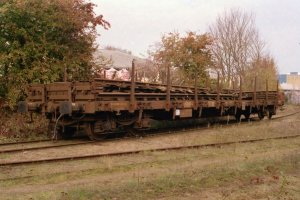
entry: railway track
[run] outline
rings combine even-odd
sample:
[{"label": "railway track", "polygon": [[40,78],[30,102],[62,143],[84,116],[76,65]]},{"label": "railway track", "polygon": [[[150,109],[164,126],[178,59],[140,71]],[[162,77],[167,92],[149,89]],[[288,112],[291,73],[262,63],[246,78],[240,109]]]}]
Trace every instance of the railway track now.
[{"label": "railway track", "polygon": [[274,120],[282,119],[283,118],[292,116],[296,115],[300,113],[300,111],[296,111],[296,112],[288,114],[282,116],[278,116],[271,119],[271,121]]},{"label": "railway track", "polygon": [[[5,143],[0,145],[1,146],[17,145],[22,144],[31,144],[40,143],[44,146],[24,147],[24,146],[17,148],[12,148],[4,149],[0,150],[0,154],[3,153],[13,153],[29,151],[56,148],[60,148],[73,146],[84,145],[99,143],[105,143],[118,140],[129,140],[133,138],[131,137],[115,137],[117,138],[108,139],[101,141],[77,141],[70,143],[66,143],[60,144],[52,143],[50,139],[48,140],[29,141],[21,142]],[[157,131],[151,134],[146,134],[142,136],[145,137],[152,137],[161,135],[172,134],[180,133],[183,131],[194,131],[207,129],[215,127],[216,126],[200,126],[202,127],[192,128],[186,128],[182,129],[182,128],[175,130],[169,130],[169,129],[158,132]],[[219,125],[223,126],[223,125],[227,127],[236,125],[237,124],[236,120],[231,120],[225,121],[227,120],[223,121],[219,121],[216,125],[219,126]],[[276,117],[271,120],[272,121],[296,115],[296,114],[300,113],[300,111],[296,111],[296,112],[282,116],[280,116]],[[43,142],[47,142],[51,142],[50,144],[43,145]],[[242,121],[238,123],[247,123],[250,121]],[[256,118],[252,118],[251,122],[255,122]]]},{"label": "railway track", "polygon": [[70,146],[83,145],[87,144],[94,143],[94,141],[81,141],[83,142],[78,142],[62,144],[55,144],[55,143],[48,146],[47,145],[45,146],[29,147],[26,148],[22,147],[14,149],[10,149],[0,150],[0,153],[13,153],[26,151],[37,150],[53,148],[67,147]]},{"label": "railway track", "polygon": [[284,136],[277,137],[263,138],[257,139],[243,140],[227,142],[215,143],[203,144],[197,145],[177,146],[167,147],[157,148],[147,149],[143,149],[131,151],[125,151],[109,153],[103,153],[87,155],[73,156],[64,157],[52,158],[45,159],[31,160],[20,161],[8,162],[4,162],[0,163],[0,166],[11,166],[22,165],[31,164],[46,163],[64,161],[76,160],[105,157],[118,156],[137,154],[144,152],[151,152],[166,151],[170,151],[188,149],[192,149],[208,147],[218,147],[231,145],[235,144],[246,143],[251,143],[269,140],[274,140],[285,139],[296,138],[300,136],[300,134],[296,135]]},{"label": "railway track", "polygon": [[[233,142],[215,143],[187,146],[178,146],[162,148],[146,149],[139,150],[133,151],[126,151],[110,153],[103,153],[87,155],[72,156],[52,158],[39,159],[35,160],[28,160],[8,162],[4,162],[0,163],[0,166],[27,165],[25,164],[39,163],[54,162],[72,160],[84,159],[100,157],[111,156],[117,156],[133,154],[137,154],[146,151],[161,151],[174,150],[196,148],[209,147],[218,146],[222,146],[240,143],[250,143],[267,140],[278,139],[282,139],[295,138],[300,136],[300,135],[291,135],[289,136],[282,136],[278,137],[264,138],[247,140],[231,141]],[[45,149],[52,148],[57,148],[70,146],[90,144],[93,143],[97,143],[110,142],[114,140],[118,140],[122,139],[123,140],[132,139],[132,137],[127,138],[116,138],[108,140],[102,141],[82,141],[73,143],[65,144],[56,144],[51,146],[33,147],[25,148],[11,149],[1,150],[0,153],[14,153],[24,151],[29,151]],[[183,131],[181,129],[180,131],[172,132],[168,131],[146,135],[149,137],[173,133],[171,134],[175,134]],[[269,122],[280,119],[298,114],[300,111],[298,111],[293,113],[282,116],[278,116]],[[202,129],[207,129],[215,126],[210,127],[205,127],[185,129],[185,131],[194,131]],[[236,125],[236,123],[231,123],[232,121],[229,122],[223,122],[227,126]],[[245,121],[241,123],[249,123]]]}]

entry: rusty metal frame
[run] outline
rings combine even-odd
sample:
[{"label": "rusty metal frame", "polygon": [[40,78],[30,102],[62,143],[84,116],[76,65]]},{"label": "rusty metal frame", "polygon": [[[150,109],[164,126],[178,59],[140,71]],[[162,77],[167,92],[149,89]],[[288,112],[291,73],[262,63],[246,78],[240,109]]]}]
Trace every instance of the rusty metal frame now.
[{"label": "rusty metal frame", "polygon": [[[279,99],[279,92],[278,81],[276,91],[270,90],[267,79],[265,91],[257,91],[257,78],[255,77],[253,91],[243,91],[243,81],[241,76],[239,80],[239,90],[221,88],[220,81],[220,74],[218,73],[216,90],[206,87],[202,88],[198,87],[198,75],[195,75],[194,86],[181,86],[171,85],[170,65],[166,68],[167,72],[167,84],[144,83],[136,81],[136,76],[135,63],[133,59],[132,64],[131,81],[120,81],[96,78],[92,81],[72,82],[65,82],[46,84],[33,84],[29,86],[27,102],[29,111],[35,111],[39,110],[55,119],[59,116],[59,107],[61,102],[69,102],[72,107],[72,112],[87,115],[82,122],[97,120],[99,116],[105,115],[109,113],[117,116],[129,113],[133,116],[136,116],[136,127],[140,127],[146,121],[145,116],[159,117],[163,116],[169,120],[180,118],[205,117],[208,112],[212,112],[219,116],[224,115],[234,115],[241,111],[245,108],[252,113],[258,112],[259,109],[277,108]],[[65,121],[64,124],[72,124],[72,121]],[[68,120],[72,120],[71,116]]]}]

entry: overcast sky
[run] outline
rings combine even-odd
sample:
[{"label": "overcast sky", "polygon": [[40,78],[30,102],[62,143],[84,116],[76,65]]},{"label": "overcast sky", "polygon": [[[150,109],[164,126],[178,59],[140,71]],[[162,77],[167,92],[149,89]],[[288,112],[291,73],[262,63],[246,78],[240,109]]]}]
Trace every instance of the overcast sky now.
[{"label": "overcast sky", "polygon": [[101,35],[97,42],[102,46],[110,45],[126,49],[131,51],[138,56],[147,56],[148,49],[161,39],[162,34],[175,31],[182,33],[189,31],[196,31],[199,33],[206,33],[209,25],[213,23],[218,15],[232,8],[239,8],[255,14],[256,22],[258,28],[262,39],[266,41],[267,47],[276,60],[280,73],[288,73],[292,71],[296,71],[300,72],[300,0],[249,0],[202,0],[93,0],[91,1],[99,6],[95,9],[97,14],[103,14],[106,20],[110,22],[112,27],[106,31],[100,28],[98,31]]}]

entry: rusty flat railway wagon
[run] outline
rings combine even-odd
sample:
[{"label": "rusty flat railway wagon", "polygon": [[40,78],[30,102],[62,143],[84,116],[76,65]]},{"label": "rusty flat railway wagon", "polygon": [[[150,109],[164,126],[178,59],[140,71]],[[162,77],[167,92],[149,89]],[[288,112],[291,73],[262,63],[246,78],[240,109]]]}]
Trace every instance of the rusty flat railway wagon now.
[{"label": "rusty flat railway wagon", "polygon": [[134,79],[134,63],[133,61],[131,81],[123,81],[100,79],[94,79],[93,81],[79,82],[57,82],[49,84],[31,84],[28,88],[28,95],[27,100],[19,103],[19,112],[40,112],[46,115],[50,122],[49,128],[51,132],[65,138],[71,137],[79,127],[84,129],[86,134],[93,140],[99,139],[103,136],[121,129],[125,130],[134,129],[141,130],[151,128],[151,122],[154,120],[182,120],[194,118],[201,118],[223,116],[235,116],[238,121],[243,114],[247,118],[252,114],[257,114],[261,120],[266,116],[270,118],[276,114],[276,109],[283,104],[279,91],[269,91],[266,83],[266,91],[256,91],[256,85],[252,91],[242,91],[241,83],[239,90],[220,89],[219,77],[217,83],[217,89],[213,90],[209,88],[198,88],[196,79],[194,87],[174,86],[170,84],[170,74],[168,69],[167,84],[157,84],[137,82]]}]

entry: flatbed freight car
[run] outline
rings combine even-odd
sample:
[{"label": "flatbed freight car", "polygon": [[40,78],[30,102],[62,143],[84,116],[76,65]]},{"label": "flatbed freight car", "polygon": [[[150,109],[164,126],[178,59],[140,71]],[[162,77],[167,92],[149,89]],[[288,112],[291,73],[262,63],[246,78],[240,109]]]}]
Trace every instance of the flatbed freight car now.
[{"label": "flatbed freight car", "polygon": [[170,84],[170,73],[168,68],[167,84],[158,84],[137,82],[134,80],[135,69],[133,61],[132,70],[131,81],[123,81],[100,79],[94,79],[93,81],[79,82],[58,82],[47,84],[31,84],[28,88],[28,96],[26,101],[19,102],[18,108],[19,112],[39,112],[45,114],[50,121],[49,130],[54,135],[64,138],[71,137],[77,129],[84,129],[86,133],[93,141],[103,137],[103,136],[121,129],[125,130],[134,129],[138,130],[149,129],[153,120],[182,120],[194,118],[202,118],[224,116],[234,116],[238,121],[243,114],[247,119],[252,114],[258,114],[259,119],[263,119],[266,115],[269,118],[276,114],[277,108],[283,104],[282,97],[278,89],[274,91],[269,91],[266,83],[266,91],[256,91],[256,83],[252,91],[242,91],[242,82],[238,90],[224,89],[220,88],[219,77],[217,81],[217,89],[203,88],[198,88],[196,79],[194,87],[178,86],[174,86]]}]

